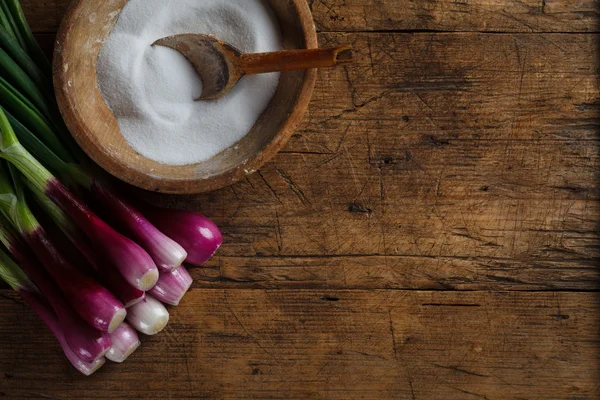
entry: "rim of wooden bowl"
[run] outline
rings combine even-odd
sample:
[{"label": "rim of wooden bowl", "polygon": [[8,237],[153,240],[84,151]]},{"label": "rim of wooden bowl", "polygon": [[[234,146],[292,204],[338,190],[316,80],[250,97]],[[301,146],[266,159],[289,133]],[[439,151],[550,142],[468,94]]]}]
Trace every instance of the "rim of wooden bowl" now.
[{"label": "rim of wooden bowl", "polygon": [[[282,149],[294,133],[306,114],[317,79],[317,71],[313,69],[305,72],[302,85],[291,113],[281,124],[276,134],[263,149],[242,164],[223,173],[206,178],[189,179],[185,180],[153,176],[130,167],[113,157],[96,141],[91,138],[92,134],[87,132],[87,127],[79,119],[70,101],[67,91],[67,71],[63,68],[66,56],[62,50],[63,44],[66,43],[75,23],[76,10],[84,0],[74,0],[68,7],[57,34],[53,66],[53,77],[57,100],[62,115],[69,130],[79,145],[91,159],[106,171],[120,180],[149,191],[171,194],[198,194],[223,188],[233,184],[259,169]],[[318,41],[312,13],[306,0],[289,0],[298,14],[306,48],[318,48]]]}]

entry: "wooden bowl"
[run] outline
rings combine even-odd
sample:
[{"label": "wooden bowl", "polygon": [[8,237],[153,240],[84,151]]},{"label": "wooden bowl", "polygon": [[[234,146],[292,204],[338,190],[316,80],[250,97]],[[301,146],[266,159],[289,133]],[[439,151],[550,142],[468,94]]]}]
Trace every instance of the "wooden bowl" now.
[{"label": "wooden bowl", "polygon": [[[153,191],[178,194],[190,194],[214,190],[230,185],[258,169],[284,146],[306,113],[316,79],[316,70],[311,70],[282,73],[279,86],[274,97],[249,134],[234,146],[208,160],[197,164],[182,166],[173,166],[161,164],[144,157],[132,149],[121,134],[115,117],[106,105],[98,86],[96,71],[97,60],[104,41],[111,32],[127,0],[73,0],[67,12],[58,33],[54,60],[54,82],[59,107],[68,127],[78,143],[89,156],[104,169],[116,177],[136,186]],[[279,20],[286,49],[305,48],[316,48],[318,44],[314,23],[306,0],[268,0]]]}]

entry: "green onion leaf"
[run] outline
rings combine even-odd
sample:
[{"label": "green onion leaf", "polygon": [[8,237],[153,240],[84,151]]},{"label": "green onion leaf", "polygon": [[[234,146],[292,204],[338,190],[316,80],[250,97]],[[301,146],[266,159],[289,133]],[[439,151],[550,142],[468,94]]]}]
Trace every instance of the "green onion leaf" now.
[{"label": "green onion leaf", "polygon": [[16,40],[16,35],[14,31],[13,27],[8,19],[7,15],[4,10],[4,8],[0,6],[0,23],[2,26],[12,38]]},{"label": "green onion leaf", "polygon": [[63,160],[69,160],[70,156],[47,122],[35,107],[5,80],[0,77],[0,105],[8,110],[11,114],[28,128],[56,154]]},{"label": "green onion leaf", "polygon": [[45,94],[44,95],[34,82],[4,50],[0,49],[0,72],[4,73],[3,76],[11,81],[14,87],[18,88],[46,117],[50,117],[51,113],[47,105]]},{"label": "green onion leaf", "polygon": [[43,71],[50,77],[52,73],[52,68],[50,63],[39,45],[32,32],[19,3],[19,0],[0,0],[7,5],[10,13],[15,23],[18,32],[26,44],[24,47],[40,68]]},{"label": "green onion leaf", "polygon": [[6,21],[2,21],[6,23],[6,27],[10,26],[11,29],[14,34],[14,36],[18,41],[23,48],[26,48],[27,45],[25,41],[23,36],[19,30],[13,14],[11,12],[7,4],[4,0],[0,0],[0,6],[5,16]]},{"label": "green onion leaf", "polygon": [[43,74],[43,73],[31,58],[24,50],[16,40],[4,27],[0,25],[0,45],[10,56],[29,76],[39,87],[48,89],[48,90],[52,89],[51,80]]}]

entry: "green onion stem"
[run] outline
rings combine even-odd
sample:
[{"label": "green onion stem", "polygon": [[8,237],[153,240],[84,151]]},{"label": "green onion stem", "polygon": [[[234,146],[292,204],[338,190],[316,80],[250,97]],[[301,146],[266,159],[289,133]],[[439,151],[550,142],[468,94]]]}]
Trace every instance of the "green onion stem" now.
[{"label": "green onion stem", "polygon": [[[13,86],[17,87],[24,92],[32,104],[27,104],[32,108],[34,103],[37,110],[47,119],[60,135],[67,143],[67,147],[72,151],[72,139],[61,117],[53,92],[52,86],[50,80],[45,78],[43,74],[27,54],[23,51],[13,38],[13,41],[0,27],[0,47],[7,48],[4,50],[0,49],[0,70],[4,71],[11,81]],[[73,154],[77,154],[76,150]]]},{"label": "green onion stem", "polygon": [[7,117],[2,108],[0,108],[0,150],[4,150],[3,149],[19,142],[11,126]]},{"label": "green onion stem", "polygon": [[15,118],[6,110],[4,110],[9,122],[13,129],[18,139],[23,145],[26,148],[39,160],[47,167],[57,173],[60,173],[63,168],[67,164],[63,161],[42,142],[26,127]]},{"label": "green onion stem", "polygon": [[35,200],[41,208],[67,237],[72,243],[76,243],[76,236],[79,235],[79,231],[67,215],[50,199],[29,181],[26,178],[23,183],[25,184],[33,195]]},{"label": "green onion stem", "polygon": [[50,77],[52,73],[52,69],[51,65],[33,34],[22,10],[18,0],[0,0],[7,5],[10,13],[14,20],[17,29],[26,44],[24,47],[40,68],[43,71]]},{"label": "green onion stem", "polygon": [[[17,218],[17,206],[18,200],[13,187],[10,177],[6,174],[4,167],[3,166],[0,170],[0,210],[5,217],[10,221],[12,225],[16,227],[15,222]],[[5,165],[5,162],[1,163]]]},{"label": "green onion stem", "polygon": [[25,200],[23,188],[20,177],[17,174],[12,165],[8,165],[8,169],[12,177],[12,181],[14,186],[14,191],[16,198],[16,218],[13,222],[20,232],[24,232],[30,234],[41,226],[31,211]]},{"label": "green onion stem", "polygon": [[0,23],[11,37],[16,40],[17,39],[12,25],[11,25],[7,15],[0,3]]},{"label": "green onion stem", "polygon": [[71,157],[47,122],[40,114],[35,107],[16,91],[10,84],[0,77],[0,104],[8,110],[13,116],[34,133],[42,141],[58,156],[65,161],[70,161]]},{"label": "green onion stem", "polygon": [[10,162],[18,168],[21,172],[28,179],[40,190],[44,193],[49,181],[54,178],[52,174],[29,153],[19,142],[12,127],[9,122],[7,117],[2,108],[0,106],[0,157]]},{"label": "green onion stem", "polygon": [[32,133],[9,113],[5,109],[4,111],[20,143],[38,160],[47,168],[61,177],[64,181],[76,183],[88,189],[92,186],[92,177],[84,171],[80,166],[70,163],[64,162]]},{"label": "green onion stem", "polygon": [[28,129],[11,115],[8,111],[4,110],[9,122],[18,138],[20,143],[39,161],[47,168],[55,174],[59,175],[66,182],[78,184],[89,190],[92,185],[92,177],[82,169],[79,165],[67,163],[62,160],[43,143]]},{"label": "green onion stem", "polygon": [[4,50],[0,49],[0,71],[5,73],[12,83],[14,87],[20,89],[25,95],[47,118],[51,118],[51,112],[46,101],[47,95],[43,94],[36,84]]},{"label": "green onion stem", "polygon": [[[18,291],[37,292],[37,289],[31,280],[3,249],[0,249],[0,278],[6,282],[13,290]],[[2,234],[0,231],[0,237]]]},{"label": "green onion stem", "polygon": [[8,147],[5,147],[0,154],[0,157],[8,161],[16,167],[38,190],[45,191],[50,180],[54,179],[54,176],[41,164],[19,143],[16,143]]},{"label": "green onion stem", "polygon": [[23,36],[19,30],[13,14],[11,12],[5,0],[0,0],[0,6],[5,14],[6,20],[7,25],[11,27],[15,37],[23,48],[26,48],[27,45],[25,41]]},{"label": "green onion stem", "polygon": [[26,52],[20,45],[13,36],[11,36],[7,29],[0,25],[0,45],[10,56],[29,76],[38,86],[47,90],[51,90],[52,87],[50,79],[46,77],[40,69]]}]

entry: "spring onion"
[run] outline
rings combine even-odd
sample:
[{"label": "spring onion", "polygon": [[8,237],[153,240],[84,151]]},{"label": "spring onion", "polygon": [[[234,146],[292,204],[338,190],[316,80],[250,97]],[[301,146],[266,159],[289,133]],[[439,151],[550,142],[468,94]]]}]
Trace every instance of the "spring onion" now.
[{"label": "spring onion", "polygon": [[146,295],[146,299],[139,303],[128,309],[128,313],[127,322],[138,331],[147,335],[155,335],[164,329],[168,323],[169,319],[169,314],[164,305],[153,297],[149,295]]},{"label": "spring onion", "polygon": [[[17,39],[14,29],[13,25],[9,20],[7,15],[0,2],[0,24],[6,31],[12,39],[16,41]],[[21,47],[21,43],[17,43],[20,45]]]},{"label": "spring onion", "polygon": [[164,303],[175,306],[179,305],[181,300],[192,285],[193,280],[186,268],[182,266],[171,272],[161,272],[156,286],[149,291],[152,296]]},{"label": "spring onion", "polygon": [[75,368],[85,375],[89,376],[102,367],[105,362],[105,357],[100,357],[91,362],[87,362],[80,359],[69,346],[60,326],[60,322],[51,307],[38,291],[37,288],[14,262],[7,254],[0,250],[0,278],[10,285],[39,316],[53,333],[60,344],[67,358]]},{"label": "spring onion", "polygon": [[29,208],[20,189],[17,178],[11,183],[10,178],[2,168],[0,168],[0,208],[8,217],[53,278],[75,310],[84,320],[97,329],[104,331],[111,332],[125,319],[126,311],[123,305],[106,289],[90,278],[84,275],[71,264],[58,250],[52,242]]},{"label": "spring onion", "polygon": [[0,108],[0,157],[8,161],[13,165],[39,190],[45,194],[70,217],[92,242],[98,253],[102,254],[117,267],[125,279],[133,286],[144,291],[152,288],[158,279],[158,270],[152,259],[147,252],[134,242],[117,232],[97,216],[64,186],[20,144],[4,112]]},{"label": "spring onion", "polygon": [[[17,235],[8,226],[5,221],[0,218],[0,240],[6,247],[36,285],[51,305],[57,317],[65,339],[69,347],[76,355],[80,359],[86,362],[91,363],[103,356],[111,346],[110,337],[107,333],[101,332],[91,327],[76,314],[46,271],[31,257]],[[11,265],[8,256],[3,259],[5,265]]]},{"label": "spring onion", "polygon": [[107,262],[98,271],[99,278],[124,305],[127,309],[144,300],[146,295],[146,292],[134,287],[124,280],[120,273],[111,264]]},{"label": "spring onion", "polygon": [[99,357],[90,362],[85,361],[79,358],[75,352],[70,348],[62,331],[57,317],[43,299],[30,293],[22,294],[22,296],[25,301],[38,315],[45,323],[52,332],[60,344],[65,355],[70,362],[78,371],[87,376],[90,376],[102,367],[106,361],[106,357]]},{"label": "spring onion", "polygon": [[105,260],[94,251],[88,243],[85,237],[75,225],[46,195],[42,193],[27,180],[26,184],[29,188],[38,204],[61,232],[85,259],[86,263],[90,265],[92,271],[91,274],[98,277],[98,280],[114,294],[123,304],[127,308],[141,301],[145,298],[145,292],[138,289],[129,284],[118,271],[109,261]]},{"label": "spring onion", "polygon": [[172,271],[181,265],[187,256],[186,251],[176,242],[168,237],[160,231],[153,225],[136,209],[114,191],[95,181],[92,187],[93,191],[105,207],[107,207],[126,230],[151,256],[161,271]]},{"label": "spring onion", "polygon": [[[176,306],[191,286],[192,278],[181,262],[202,265],[216,252],[222,242],[222,235],[214,223],[204,216],[189,212],[139,206],[114,188],[104,176],[100,176],[74,142],[62,120],[52,92],[50,65],[33,36],[17,0],[0,0],[0,158],[10,163],[0,173],[0,240],[4,244],[42,293],[36,295],[33,282],[31,293],[35,294],[30,302],[54,333],[72,364],[84,374],[91,374],[105,363],[105,358],[122,363],[140,344],[136,330],[152,336],[164,329],[169,320],[169,314],[162,302]],[[84,200],[90,192],[106,214],[107,221],[115,222],[122,234],[103,221],[75,193],[83,195]],[[25,200],[21,183],[25,183],[40,207],[32,213]],[[23,246],[23,239],[29,246],[31,251],[40,261],[34,259]],[[44,295],[51,306],[45,305]]]},{"label": "spring onion", "polygon": [[188,256],[185,262],[194,265],[201,266],[209,260],[216,252],[222,243],[222,234],[216,225],[208,218],[200,214],[188,211],[160,208],[148,205],[144,205],[142,209],[145,216],[161,231],[181,245],[187,252]]},{"label": "spring onion", "polygon": [[68,164],[64,162],[42,143],[24,126],[14,119],[10,114],[6,113],[15,133],[19,139],[29,144],[39,158],[62,177],[72,182],[76,182],[92,191],[105,207],[110,210],[125,229],[148,253],[159,268],[164,271],[171,271],[179,266],[187,257],[186,251],[177,243],[168,237],[151,224],[141,213],[105,183],[86,174],[84,170],[72,164]]},{"label": "spring onion", "polygon": [[105,357],[113,362],[120,363],[124,362],[130,355],[134,353],[141,344],[136,331],[127,323],[124,323],[116,330],[111,335],[112,346],[106,354]]}]

